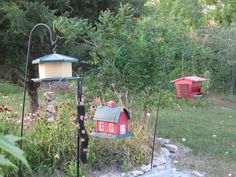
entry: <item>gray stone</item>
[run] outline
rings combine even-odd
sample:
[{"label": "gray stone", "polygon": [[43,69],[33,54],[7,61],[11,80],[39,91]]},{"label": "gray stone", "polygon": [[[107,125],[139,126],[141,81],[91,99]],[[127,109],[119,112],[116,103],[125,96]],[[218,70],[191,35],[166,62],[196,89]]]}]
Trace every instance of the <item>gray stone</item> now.
[{"label": "gray stone", "polygon": [[164,145],[169,143],[169,139],[161,138],[157,138],[158,142],[162,145],[160,146],[164,146]]},{"label": "gray stone", "polygon": [[196,171],[192,171],[192,175],[194,175],[196,177],[204,177],[206,175],[199,173],[201,172]]},{"label": "gray stone", "polygon": [[162,154],[166,157],[170,157],[170,153],[168,149],[164,147],[163,146],[160,150],[160,154]]},{"label": "gray stone", "polygon": [[131,176],[136,176],[134,177],[139,176],[145,174],[143,173],[145,172],[140,170],[136,170],[131,172]]},{"label": "gray stone", "polygon": [[146,172],[150,170],[151,169],[151,165],[144,165],[142,166],[141,166],[140,170],[143,170],[141,171]]},{"label": "gray stone", "polygon": [[157,166],[161,165],[166,164],[166,159],[164,155],[160,155],[159,157],[154,157],[153,160],[153,165],[155,166]]},{"label": "gray stone", "polygon": [[158,171],[154,169],[145,174],[140,177],[172,177],[170,176],[170,172],[171,171],[167,170]]},{"label": "gray stone", "polygon": [[165,144],[165,146],[168,150],[168,151],[172,153],[176,153],[178,149],[179,148],[175,145],[171,144]]},{"label": "gray stone", "polygon": [[155,168],[153,170],[148,172],[148,173],[145,174],[140,176],[141,177],[194,177],[191,173],[191,171],[187,170],[172,170],[174,169],[164,170],[160,171]]},{"label": "gray stone", "polygon": [[164,145],[166,146],[161,148],[159,153],[154,153],[153,163],[153,167],[151,170],[151,166],[150,164],[141,166],[141,167],[128,173],[118,173],[120,172],[109,170],[108,172],[95,176],[104,177],[203,177],[206,175],[196,171],[190,170],[184,170],[176,169],[173,165],[172,159],[169,157],[175,152],[178,150],[177,146],[170,144],[166,144]]}]

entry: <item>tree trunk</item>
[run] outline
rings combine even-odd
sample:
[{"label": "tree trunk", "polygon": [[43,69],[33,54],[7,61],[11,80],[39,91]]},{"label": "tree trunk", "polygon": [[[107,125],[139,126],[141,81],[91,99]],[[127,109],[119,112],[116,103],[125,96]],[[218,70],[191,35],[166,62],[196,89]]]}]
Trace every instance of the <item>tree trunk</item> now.
[{"label": "tree trunk", "polygon": [[147,115],[148,109],[146,104],[144,104],[142,110],[141,120],[147,120]]},{"label": "tree trunk", "polygon": [[36,113],[34,112],[38,111],[39,106],[38,99],[38,92],[37,90],[40,85],[40,83],[31,81],[30,80],[27,84],[27,88],[28,94],[30,98],[30,108],[31,114]]}]

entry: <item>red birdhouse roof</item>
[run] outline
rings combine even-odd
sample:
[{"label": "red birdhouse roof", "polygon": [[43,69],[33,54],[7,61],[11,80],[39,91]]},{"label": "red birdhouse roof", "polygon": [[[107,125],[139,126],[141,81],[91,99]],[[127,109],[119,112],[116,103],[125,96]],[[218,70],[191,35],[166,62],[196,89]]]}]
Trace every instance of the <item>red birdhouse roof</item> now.
[{"label": "red birdhouse roof", "polygon": [[113,122],[117,123],[119,121],[120,115],[122,112],[126,112],[125,113],[127,117],[128,120],[130,118],[129,115],[128,111],[125,109],[123,109],[119,107],[112,108],[107,106],[104,106],[102,107],[97,108],[94,116],[94,120],[98,120],[103,121]]},{"label": "red birdhouse roof", "polygon": [[206,80],[208,79],[196,76],[186,76],[188,77],[184,77],[180,78],[170,81],[171,83],[181,80],[189,80],[195,82],[201,82]]}]

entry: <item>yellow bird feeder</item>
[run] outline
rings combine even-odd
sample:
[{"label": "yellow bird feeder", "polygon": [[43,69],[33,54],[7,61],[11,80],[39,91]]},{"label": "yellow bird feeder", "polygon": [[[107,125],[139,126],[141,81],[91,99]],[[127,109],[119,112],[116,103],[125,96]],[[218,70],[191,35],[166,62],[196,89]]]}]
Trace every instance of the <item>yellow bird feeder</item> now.
[{"label": "yellow bird feeder", "polygon": [[75,58],[59,54],[53,53],[55,54],[50,54],[36,59],[31,62],[34,64],[38,64],[39,73],[39,77],[40,79],[55,78],[72,77],[72,62],[76,62],[78,60]]}]

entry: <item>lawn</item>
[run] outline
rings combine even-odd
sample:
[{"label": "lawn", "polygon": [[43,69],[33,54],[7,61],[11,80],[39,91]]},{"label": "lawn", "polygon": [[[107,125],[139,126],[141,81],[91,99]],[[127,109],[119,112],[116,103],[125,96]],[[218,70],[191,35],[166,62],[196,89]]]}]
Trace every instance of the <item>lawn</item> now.
[{"label": "lawn", "polygon": [[193,167],[198,166],[199,170],[205,170],[210,173],[218,171],[224,173],[212,176],[218,176],[226,175],[224,171],[226,166],[232,166],[231,170],[235,171],[231,174],[236,174],[236,109],[235,111],[236,103],[233,99],[227,99],[220,97],[212,97],[205,100],[180,100],[179,102],[182,106],[172,109],[164,109],[160,111],[158,126],[158,136],[169,138],[174,142],[178,142],[190,148],[193,153],[192,158],[188,157],[188,161],[193,161],[187,163],[187,167]]}]

